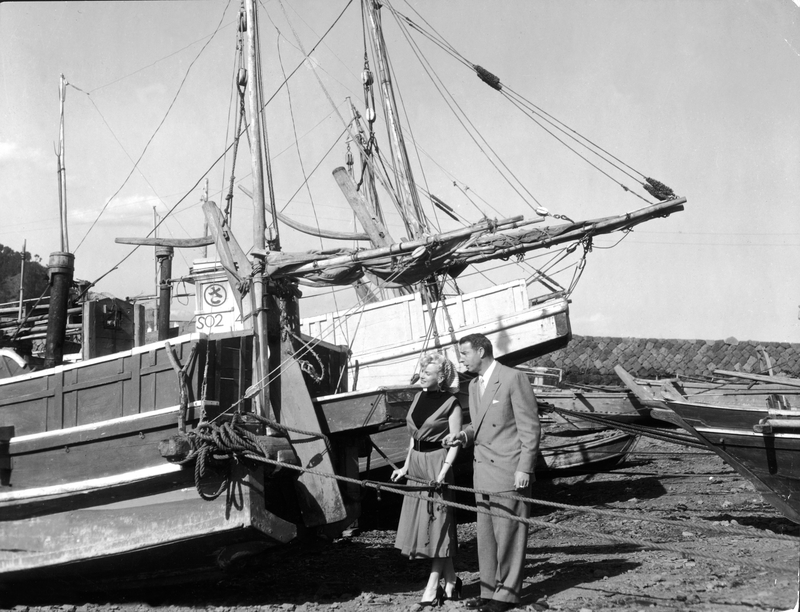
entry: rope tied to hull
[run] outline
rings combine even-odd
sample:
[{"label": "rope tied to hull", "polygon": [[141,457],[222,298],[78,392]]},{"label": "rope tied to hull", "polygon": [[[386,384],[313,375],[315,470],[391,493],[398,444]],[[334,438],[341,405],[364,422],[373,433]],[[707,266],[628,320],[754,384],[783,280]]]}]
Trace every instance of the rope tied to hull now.
[{"label": "rope tied to hull", "polygon": [[[247,413],[247,421],[241,413],[234,413],[229,421],[215,422],[200,422],[194,430],[182,434],[182,438],[188,442],[189,450],[185,457],[174,462],[183,466],[195,460],[194,479],[196,489],[201,498],[212,502],[231,487],[231,467],[233,463],[240,463],[246,459],[264,462],[273,462],[275,474],[284,466],[295,464],[275,460],[260,442],[265,437],[255,433],[262,427],[270,429],[291,443],[290,432],[313,438],[320,438],[324,441],[327,454],[331,451],[329,439],[322,433],[286,426],[266,417],[253,413]],[[219,486],[212,494],[204,490],[202,481],[210,469],[224,466],[225,473]]]}]

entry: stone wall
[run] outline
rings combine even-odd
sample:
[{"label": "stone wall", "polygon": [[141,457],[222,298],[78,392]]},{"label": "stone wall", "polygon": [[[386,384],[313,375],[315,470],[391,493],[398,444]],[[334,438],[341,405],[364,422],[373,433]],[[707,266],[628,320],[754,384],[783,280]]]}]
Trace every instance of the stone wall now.
[{"label": "stone wall", "polygon": [[739,341],[734,338],[723,340],[694,340],[574,336],[567,347],[531,361],[528,365],[560,368],[563,372],[563,381],[594,385],[620,385],[620,381],[614,372],[614,366],[620,364],[633,375],[643,378],[663,378],[677,375],[694,376],[711,376],[714,370],[737,370],[749,373],[765,373],[766,367],[761,348],[768,354],[774,373],[800,377],[800,344],[748,341]]}]

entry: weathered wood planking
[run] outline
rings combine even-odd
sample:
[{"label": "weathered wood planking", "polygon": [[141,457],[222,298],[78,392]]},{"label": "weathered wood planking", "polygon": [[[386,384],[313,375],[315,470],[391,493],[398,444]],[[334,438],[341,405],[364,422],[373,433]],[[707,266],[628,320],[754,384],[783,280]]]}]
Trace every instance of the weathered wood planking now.
[{"label": "weathered wood planking", "polygon": [[405,424],[406,415],[415,394],[419,391],[419,387],[405,386],[401,387],[387,387],[369,391],[359,391],[314,399],[314,405],[322,422],[326,424],[328,433],[334,434],[351,431],[361,431],[365,433],[382,429],[388,426]]},{"label": "weathered wood planking", "polygon": [[[180,392],[178,381],[165,351],[164,342],[107,357],[103,357],[72,365],[61,366],[44,372],[36,372],[9,379],[0,380],[0,425],[13,425],[18,436],[62,429],[141,413],[175,405],[179,402]],[[189,357],[193,346],[199,344],[205,349],[206,340],[197,333],[170,341],[183,364]],[[190,373],[190,402],[197,398],[203,370],[199,365],[204,364],[205,350],[200,350]]]},{"label": "weathered wood planking", "polygon": [[[179,547],[190,541],[194,557],[176,559],[168,554],[162,556],[164,562],[183,565],[212,565],[231,561],[240,545],[253,542],[265,547],[290,541],[296,534],[296,526],[264,510],[263,470],[246,470],[241,466],[233,466],[234,483],[229,492],[212,501],[202,500],[193,489],[187,489],[140,497],[126,502],[20,520],[0,522],[0,541],[4,542],[0,555],[0,572],[5,580],[29,578],[38,571],[51,573],[54,569],[87,560],[100,560],[108,564],[135,554],[152,570],[153,550],[169,551],[171,547]],[[212,546],[203,547],[207,539]]]},{"label": "weathered wood planking", "polygon": [[[281,342],[282,365],[279,378],[281,388],[278,420],[285,426],[313,432],[322,432],[322,427],[305,385],[301,368],[294,356],[294,350],[288,339]],[[296,482],[296,488],[304,521],[308,527],[333,523],[346,519],[347,514],[339,484],[335,479],[304,472]],[[302,434],[290,433],[290,439],[303,467],[330,474],[334,474],[333,462],[324,438]]]}]

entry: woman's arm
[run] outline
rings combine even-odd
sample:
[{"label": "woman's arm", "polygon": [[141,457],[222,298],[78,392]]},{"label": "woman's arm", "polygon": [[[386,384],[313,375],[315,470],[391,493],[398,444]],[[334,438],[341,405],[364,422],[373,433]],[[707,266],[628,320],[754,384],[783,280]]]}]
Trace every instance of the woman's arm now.
[{"label": "woman's arm", "polygon": [[403,467],[394,470],[391,475],[390,479],[394,482],[406,476],[408,471],[411,453],[413,449],[413,437],[409,437],[409,446],[405,462]]},{"label": "woman's arm", "polygon": [[[461,431],[462,423],[462,412],[459,403],[455,401],[448,420],[449,426],[450,435],[456,435]],[[448,471],[451,467],[459,451],[460,445],[455,445],[449,447],[445,460],[437,477],[437,482],[443,482]]]}]

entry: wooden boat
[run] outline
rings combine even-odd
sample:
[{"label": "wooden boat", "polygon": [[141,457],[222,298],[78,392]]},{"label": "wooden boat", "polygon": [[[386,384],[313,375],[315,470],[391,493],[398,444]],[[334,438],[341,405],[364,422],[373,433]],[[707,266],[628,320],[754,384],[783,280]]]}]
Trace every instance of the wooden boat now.
[{"label": "wooden boat", "polygon": [[[629,389],[620,387],[600,387],[566,384],[562,382],[561,370],[554,368],[541,368],[517,367],[525,372],[534,390],[541,410],[553,412],[553,418],[558,422],[572,425],[577,428],[591,429],[602,426],[603,422],[629,424],[649,421],[649,410],[643,406]],[[591,419],[581,418],[581,415],[590,415]]]},{"label": "wooden boat", "polygon": [[745,405],[738,403],[733,405],[713,404],[684,395],[673,384],[665,383],[663,398],[669,410],[653,411],[655,417],[680,426],[691,433],[752,483],[763,497],[786,517],[800,524],[800,473],[797,467],[800,463],[800,411],[793,409],[786,410],[771,408],[766,405]]},{"label": "wooden boat", "polygon": [[617,373],[644,405],[650,406],[653,419],[683,429],[719,456],[751,482],[763,497],[789,519],[800,523],[800,506],[795,499],[800,488],[800,475],[794,467],[800,456],[800,411],[791,407],[800,389],[800,381],[725,371],[714,372],[721,377],[710,381],[676,380],[649,381],[635,378],[618,365]]},{"label": "wooden boat", "polygon": [[[70,295],[74,262],[62,227],[62,249],[50,256],[52,288],[47,324],[47,350],[43,369],[6,368],[10,376],[0,381],[0,577],[3,584],[61,576],[137,578],[157,572],[185,572],[197,567],[228,567],[242,557],[313,532],[336,536],[358,516],[360,486],[336,478],[358,476],[358,457],[366,436],[401,423],[409,394],[390,386],[411,378],[419,351],[434,347],[452,353],[458,336],[474,331],[493,337],[499,360],[512,365],[563,345],[570,337],[567,307],[572,287],[561,291],[546,274],[539,274],[548,290],[544,296],[528,296],[528,282],[516,281],[470,294],[444,292],[445,277],[454,278],[468,266],[565,244],[565,257],[582,245],[584,257],[591,249],[592,238],[682,210],[685,199],[644,175],[640,186],[659,202],[622,214],[576,222],[538,206],[535,218],[487,219],[450,232],[427,227],[414,200],[417,191],[396,121],[391,135],[398,204],[409,232],[406,240],[393,240],[347,170],[334,169],[334,176],[366,232],[337,239],[370,241],[372,248],[290,252],[281,250],[275,205],[269,242],[267,235],[265,181],[270,169],[262,156],[260,96],[248,95],[254,203],[254,246],[246,253],[235,240],[229,218],[205,196],[203,208],[210,235],[192,239],[138,238],[117,241],[155,247],[160,272],[157,341],[145,342],[140,308],[121,300],[75,300]],[[401,293],[354,312],[371,326],[360,345],[341,342],[333,331],[353,324],[341,311],[323,319],[308,319],[303,336],[297,305],[299,284],[328,287],[362,282],[401,289]],[[169,308],[173,249],[215,244],[218,260],[198,260],[191,273],[197,289],[196,333],[171,338]],[[238,48],[247,50],[249,93],[257,88],[255,1],[248,0],[240,19]],[[364,0],[364,12],[371,22],[386,113],[397,119],[389,86],[377,3]],[[374,107],[368,127],[359,116],[347,128],[367,167],[380,179],[384,160],[375,161],[370,152]],[[63,345],[67,327],[84,349],[76,363],[65,363]],[[558,455],[557,466],[573,465],[566,455],[595,456],[597,446],[580,444]],[[500,81],[476,65],[480,78],[500,92]],[[566,221],[540,230],[528,226],[547,217]],[[62,196],[66,194],[62,144],[59,151]],[[81,309],[82,321],[70,321],[72,307]],[[39,330],[31,328],[24,340],[35,340]]]},{"label": "wooden boat", "polygon": [[[246,405],[241,415],[231,418],[231,405],[241,402],[241,389],[251,385],[252,333],[209,335],[197,333],[102,357],[0,380],[0,414],[4,423],[2,451],[2,489],[0,493],[0,570],[3,582],[76,571],[113,574],[124,564],[126,573],[140,569],[153,570],[154,559],[169,563],[182,554],[181,568],[227,566],[238,557],[291,541],[306,529],[324,529],[335,535],[358,515],[358,493],[353,497],[334,480],[304,475],[256,461],[227,462],[223,456],[205,461],[206,475],[175,460],[186,456],[174,449],[193,432],[219,433],[225,431],[251,431],[264,459],[306,465],[325,472],[357,477],[358,438],[403,418],[408,404],[402,389],[322,396],[307,406],[306,416],[319,421],[301,424],[298,396],[307,387],[296,361],[283,369],[278,393],[282,403],[282,425],[327,433],[329,443],[320,434],[296,436],[273,430]],[[298,499],[293,505],[275,501],[288,495]]]},{"label": "wooden boat", "polygon": [[621,366],[617,365],[614,370],[629,390],[635,395],[640,403],[649,408],[662,409],[667,407],[663,390],[667,383],[681,394],[696,402],[732,406],[760,406],[786,409],[800,405],[800,388],[781,382],[768,382],[769,377],[751,376],[749,383],[743,379],[748,374],[736,372],[717,371],[718,377],[706,379],[680,377],[658,380],[635,378]]},{"label": "wooden boat", "polygon": [[[538,475],[551,474],[556,471],[570,469],[589,469],[599,466],[608,467],[621,463],[634,448],[638,439],[637,435],[606,427],[589,430],[566,423],[556,421],[550,413],[544,411],[540,416],[542,427],[542,436],[535,469]],[[408,435],[404,427],[370,435],[372,442],[379,452],[370,451],[367,457],[361,459],[360,468],[362,472],[380,469],[392,464],[401,464],[405,459],[408,447]],[[459,466],[471,468],[471,452],[468,448],[458,459]],[[463,411],[468,419],[468,409]]]}]

